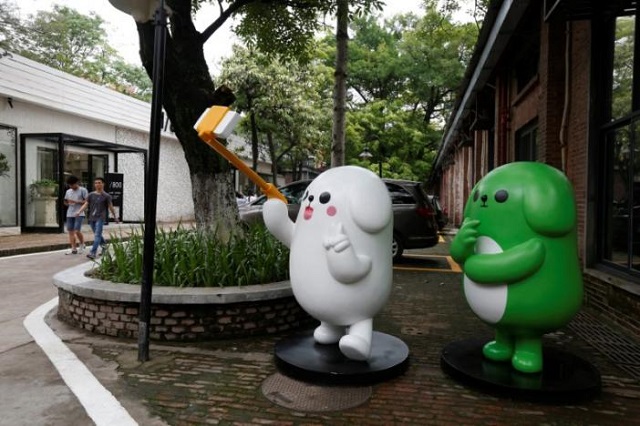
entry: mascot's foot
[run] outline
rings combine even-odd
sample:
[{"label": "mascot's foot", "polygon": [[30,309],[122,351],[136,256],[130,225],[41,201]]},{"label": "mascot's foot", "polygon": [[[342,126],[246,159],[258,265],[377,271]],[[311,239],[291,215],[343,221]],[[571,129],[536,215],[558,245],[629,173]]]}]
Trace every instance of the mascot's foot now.
[{"label": "mascot's foot", "polygon": [[524,373],[537,373],[542,371],[543,362],[542,361],[542,354],[526,351],[517,351],[512,359],[512,366],[517,370]]},{"label": "mascot's foot", "polygon": [[344,334],[344,327],[340,327],[322,323],[316,328],[314,332],[314,339],[317,343],[324,344],[334,344],[340,341],[341,338]]},{"label": "mascot's foot", "polygon": [[371,344],[362,338],[354,335],[346,335],[340,339],[339,344],[340,351],[349,359],[360,361],[365,361],[369,359],[371,348]]},{"label": "mascot's foot", "polygon": [[483,353],[485,357],[489,359],[494,361],[503,362],[507,361],[511,359],[513,355],[513,346],[498,342],[499,341],[492,341],[483,346]]}]

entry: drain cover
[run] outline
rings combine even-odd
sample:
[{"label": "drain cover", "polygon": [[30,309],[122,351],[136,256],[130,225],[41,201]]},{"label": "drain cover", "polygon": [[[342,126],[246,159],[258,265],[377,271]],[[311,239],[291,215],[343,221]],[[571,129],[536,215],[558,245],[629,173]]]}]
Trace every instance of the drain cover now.
[{"label": "drain cover", "polygon": [[318,386],[295,380],[281,374],[277,373],[265,379],[262,385],[262,391],[265,397],[274,403],[283,407],[294,410],[315,412],[338,411],[357,406],[367,401],[373,392],[371,387]]}]

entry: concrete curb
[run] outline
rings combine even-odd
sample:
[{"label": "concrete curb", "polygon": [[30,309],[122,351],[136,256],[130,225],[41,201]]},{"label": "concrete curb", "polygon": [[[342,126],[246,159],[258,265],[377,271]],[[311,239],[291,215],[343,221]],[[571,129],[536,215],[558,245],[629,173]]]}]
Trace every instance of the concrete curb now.
[{"label": "concrete curb", "polygon": [[[235,287],[180,288],[176,287],[154,286],[152,293],[152,303],[157,304],[226,304],[267,300],[287,297],[292,295],[290,281],[283,281],[274,283]],[[76,295],[89,298],[117,302],[130,302],[139,303],[141,286],[137,285],[117,283],[90,278],[84,274],[95,266],[94,262],[88,262],[72,268],[67,269],[54,275],[53,283],[56,287]]]}]

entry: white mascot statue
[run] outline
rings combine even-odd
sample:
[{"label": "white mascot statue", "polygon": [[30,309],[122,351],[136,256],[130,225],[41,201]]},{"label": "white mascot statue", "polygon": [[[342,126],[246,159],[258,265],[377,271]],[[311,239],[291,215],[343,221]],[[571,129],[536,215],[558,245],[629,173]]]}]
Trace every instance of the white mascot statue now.
[{"label": "white mascot statue", "polygon": [[392,282],[392,247],[393,216],[390,196],[384,182],[371,171],[356,166],[344,166],[327,170],[312,181],[302,199],[299,213],[295,223],[289,219],[286,205],[280,200],[273,198],[265,203],[263,213],[265,224],[272,234],[290,248],[290,273],[292,290],[299,304],[312,316],[322,322],[314,331],[315,342],[322,344],[339,344],[340,351],[350,360],[367,361],[371,353],[373,317],[383,308],[390,294]]}]

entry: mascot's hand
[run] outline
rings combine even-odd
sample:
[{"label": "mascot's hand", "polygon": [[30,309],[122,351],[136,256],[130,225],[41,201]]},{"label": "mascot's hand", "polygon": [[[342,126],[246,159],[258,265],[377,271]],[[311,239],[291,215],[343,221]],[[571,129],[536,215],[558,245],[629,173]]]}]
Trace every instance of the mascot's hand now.
[{"label": "mascot's hand", "polygon": [[453,241],[451,245],[450,252],[453,259],[458,263],[463,264],[475,251],[475,246],[478,236],[478,231],[477,229],[480,223],[478,220],[466,218]]},{"label": "mascot's hand", "polygon": [[345,233],[342,223],[334,223],[331,227],[328,235],[324,238],[323,244],[324,248],[328,251],[332,249],[337,253],[340,253],[352,245],[348,237]]},{"label": "mascot's hand", "polygon": [[293,235],[293,231],[294,227],[293,222],[289,219],[287,205],[279,199],[275,198],[271,198],[264,203],[262,214],[265,224],[268,229],[274,236],[288,247],[290,247]]},{"label": "mascot's hand", "polygon": [[372,266],[372,261],[369,256],[362,254],[360,255],[356,253],[352,244],[345,232],[342,223],[333,223],[323,241],[323,245],[327,253],[327,264],[330,273],[335,280],[344,284],[349,284],[357,282],[364,278],[371,270]]}]

